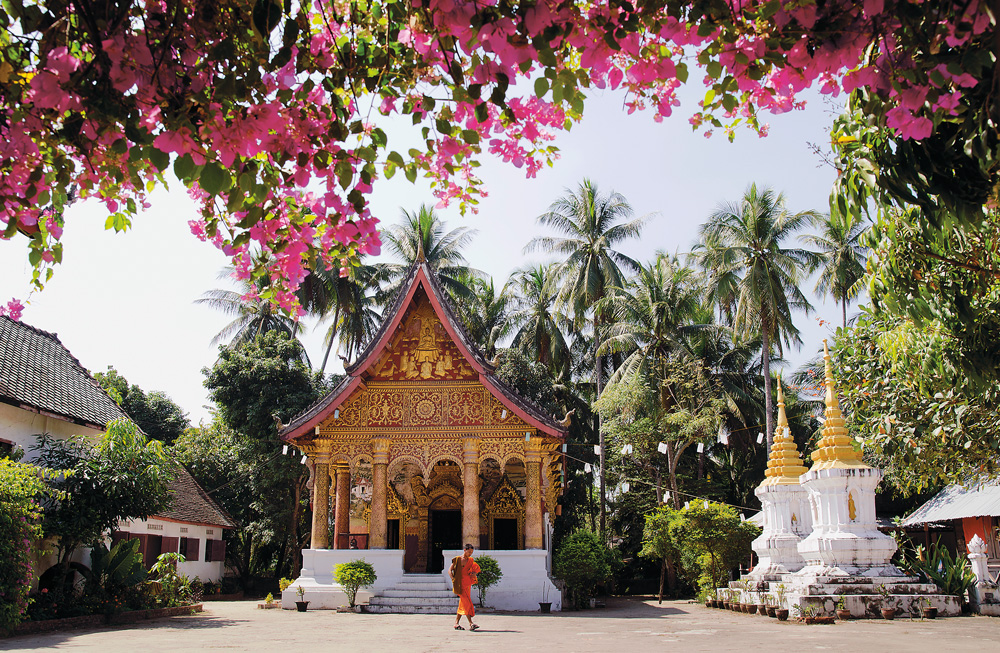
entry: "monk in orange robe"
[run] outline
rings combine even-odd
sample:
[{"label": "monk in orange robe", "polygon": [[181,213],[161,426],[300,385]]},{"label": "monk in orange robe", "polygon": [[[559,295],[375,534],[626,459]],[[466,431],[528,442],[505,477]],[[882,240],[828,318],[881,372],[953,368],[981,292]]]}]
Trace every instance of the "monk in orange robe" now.
[{"label": "monk in orange robe", "polygon": [[477,575],[481,571],[479,566],[472,557],[474,550],[473,544],[466,544],[464,548],[464,555],[453,559],[449,571],[454,593],[460,597],[454,629],[459,630],[465,630],[460,624],[462,614],[467,617],[470,631],[478,630],[479,626],[474,623],[472,618],[475,614],[475,610],[471,595],[472,586],[477,583]]}]

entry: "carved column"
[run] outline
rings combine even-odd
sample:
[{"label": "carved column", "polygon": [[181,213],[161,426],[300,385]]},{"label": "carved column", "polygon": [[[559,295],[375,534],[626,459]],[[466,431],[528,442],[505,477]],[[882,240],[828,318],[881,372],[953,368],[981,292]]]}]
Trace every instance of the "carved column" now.
[{"label": "carved column", "polygon": [[313,486],[313,510],[310,549],[322,549],[329,548],[329,486],[330,482],[329,469],[329,456],[320,454],[315,458]]},{"label": "carved column", "polygon": [[541,442],[539,438],[535,437],[525,444],[526,493],[525,510],[525,549],[542,549],[544,544],[541,502],[541,468],[542,460],[540,448]]},{"label": "carved column", "polygon": [[351,487],[350,468],[346,465],[336,467],[336,499],[335,528],[333,549],[346,548],[350,545],[345,543],[342,548],[340,534],[345,533],[350,534],[350,491]]},{"label": "carved column", "polygon": [[388,500],[387,491],[388,487],[387,468],[389,449],[389,440],[380,438],[372,441],[373,456],[372,475],[373,487],[369,528],[369,549],[385,549],[387,545],[387,512]]},{"label": "carved column", "polygon": [[463,545],[470,543],[479,548],[480,528],[479,479],[478,472],[479,442],[477,437],[465,437],[463,441],[463,516],[462,535]]}]

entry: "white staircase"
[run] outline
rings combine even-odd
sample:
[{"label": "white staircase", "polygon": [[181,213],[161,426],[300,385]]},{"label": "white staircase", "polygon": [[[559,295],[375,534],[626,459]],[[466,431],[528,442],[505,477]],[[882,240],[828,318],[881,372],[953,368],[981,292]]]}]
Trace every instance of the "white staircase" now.
[{"label": "white staircase", "polygon": [[453,592],[451,586],[444,581],[442,574],[404,574],[399,583],[392,587],[378,592],[371,597],[368,605],[363,607],[363,611],[371,613],[413,613],[436,614],[455,614],[458,604],[458,598]]}]

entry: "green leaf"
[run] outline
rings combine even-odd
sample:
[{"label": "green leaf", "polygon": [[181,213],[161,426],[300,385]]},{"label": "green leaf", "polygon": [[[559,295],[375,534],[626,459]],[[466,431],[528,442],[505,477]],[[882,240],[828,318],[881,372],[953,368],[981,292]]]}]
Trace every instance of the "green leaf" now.
[{"label": "green leaf", "polygon": [[717,61],[712,60],[708,63],[706,67],[706,71],[709,76],[713,78],[717,79],[721,76],[722,72],[722,68],[721,64]]},{"label": "green leaf", "polygon": [[182,156],[177,158],[174,163],[174,172],[178,179],[183,180],[191,180],[195,171],[196,167],[192,158],[189,154],[185,154]]},{"label": "green leaf", "polygon": [[146,155],[159,172],[163,172],[169,164],[169,154],[162,151],[155,147],[147,147]]},{"label": "green leaf", "polygon": [[544,77],[540,77],[535,80],[534,85],[534,89],[536,97],[541,98],[548,92],[549,88],[549,84],[548,80]]},{"label": "green leaf", "polygon": [[232,181],[228,171],[224,169],[216,162],[210,162],[204,166],[199,179],[199,184],[203,190],[213,195],[217,195],[230,187]]}]

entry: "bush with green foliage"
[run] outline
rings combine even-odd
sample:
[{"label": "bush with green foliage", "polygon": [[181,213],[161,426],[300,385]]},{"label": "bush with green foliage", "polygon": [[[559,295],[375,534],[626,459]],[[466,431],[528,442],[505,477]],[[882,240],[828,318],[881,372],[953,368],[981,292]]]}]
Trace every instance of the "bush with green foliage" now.
[{"label": "bush with green foliage", "polygon": [[140,539],[118,541],[110,550],[101,542],[91,550],[91,568],[82,570],[86,583],[85,592],[93,597],[102,612],[110,614],[134,607],[137,602],[142,602],[143,586],[148,574],[143,564],[142,556],[139,551]]},{"label": "bush with green foliage", "polygon": [[740,562],[749,559],[752,541],[760,534],[761,529],[750,522],[742,521],[734,508],[726,505],[698,500],[680,512],[681,518],[671,520],[668,526],[670,539],[682,549],[682,568],[689,578],[696,574],[698,589],[712,591],[726,582],[732,569],[739,566]]},{"label": "bush with green foliage", "polygon": [[566,538],[555,555],[554,566],[555,576],[565,581],[576,606],[582,607],[594,593],[598,584],[608,579],[611,573],[608,551],[596,534],[586,530],[580,530]]},{"label": "bush with green foliage", "polygon": [[26,617],[29,600],[28,596],[32,578],[31,549],[33,542],[41,538],[42,533],[38,522],[40,515],[39,498],[46,489],[36,467],[0,457],[0,632],[11,629]]},{"label": "bush with green foliage", "polygon": [[497,560],[491,556],[481,555],[474,558],[475,561],[480,568],[480,571],[477,576],[477,582],[476,587],[478,591],[480,605],[485,607],[485,598],[487,590],[498,583],[502,579],[503,573]]},{"label": "bush with green foliage", "polygon": [[342,586],[348,598],[349,604],[353,609],[355,605],[357,591],[361,588],[370,587],[378,579],[373,565],[362,559],[336,565],[334,571],[335,581]]},{"label": "bush with green foliage", "polygon": [[910,556],[903,556],[901,566],[904,572],[919,576],[922,582],[932,582],[940,588],[942,593],[960,597],[965,600],[969,589],[975,585],[976,579],[968,559],[960,554],[952,554],[949,549],[935,542],[928,549],[919,544]]},{"label": "bush with green foliage", "polygon": [[185,562],[185,557],[178,553],[164,553],[159,556],[149,572],[151,578],[149,584],[152,592],[158,604],[163,607],[172,607],[190,604],[192,600],[190,581],[187,576],[178,572],[177,567],[178,563]]}]

